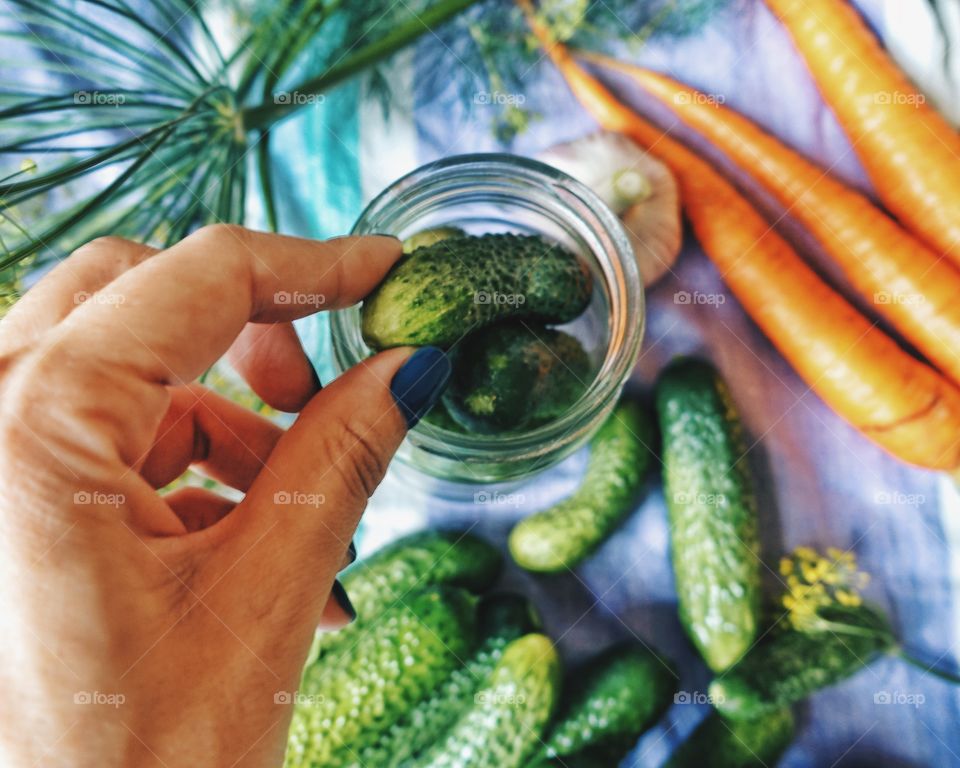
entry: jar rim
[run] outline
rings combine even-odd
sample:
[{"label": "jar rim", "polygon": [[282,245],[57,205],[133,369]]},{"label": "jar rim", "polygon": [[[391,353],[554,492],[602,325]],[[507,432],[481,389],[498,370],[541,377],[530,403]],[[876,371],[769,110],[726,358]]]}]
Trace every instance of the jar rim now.
[{"label": "jar rim", "polygon": [[[612,409],[638,358],[645,324],[644,297],[639,270],[631,244],[619,219],[593,191],[567,174],[539,161],[505,153],[472,153],[452,156],[425,164],[396,180],[370,202],[358,219],[352,231],[354,235],[389,232],[382,223],[404,200],[424,187],[448,180],[485,176],[529,183],[541,193],[558,199],[582,220],[586,219],[594,233],[605,241],[609,247],[591,251],[592,258],[601,266],[610,300],[607,348],[601,365],[590,384],[568,411],[556,419],[528,430],[492,435],[453,432],[423,421],[414,428],[417,447],[435,454],[454,454],[464,459],[495,454],[508,461],[512,456],[524,456],[540,447],[569,440],[591,426]],[[332,312],[331,323],[335,363],[340,372],[362,360],[365,354],[346,355],[344,325],[350,318],[347,309]]]}]

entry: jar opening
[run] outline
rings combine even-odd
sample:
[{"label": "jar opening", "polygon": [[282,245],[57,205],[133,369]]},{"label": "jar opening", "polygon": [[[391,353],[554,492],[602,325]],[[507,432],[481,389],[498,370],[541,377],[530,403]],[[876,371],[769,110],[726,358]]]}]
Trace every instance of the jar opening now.
[{"label": "jar opening", "polygon": [[[388,233],[404,238],[420,230],[453,225],[473,234],[508,232],[541,235],[572,250],[587,262],[594,274],[594,296],[584,317],[559,328],[592,343],[596,357],[592,382],[568,411],[554,421],[527,430],[493,435],[454,432],[423,421],[412,430],[397,457],[437,477],[470,481],[511,479],[549,467],[582,445],[600,425],[613,406],[638,357],[643,329],[642,286],[634,254],[619,220],[592,191],[565,174],[539,162],[506,154],[477,154],[452,157],[426,165],[398,180],[371,202],[354,227],[353,234]],[[354,307],[334,312],[330,321],[337,372],[344,371],[372,353],[360,337],[360,308]],[[605,346],[601,351],[595,341],[602,336]]]}]

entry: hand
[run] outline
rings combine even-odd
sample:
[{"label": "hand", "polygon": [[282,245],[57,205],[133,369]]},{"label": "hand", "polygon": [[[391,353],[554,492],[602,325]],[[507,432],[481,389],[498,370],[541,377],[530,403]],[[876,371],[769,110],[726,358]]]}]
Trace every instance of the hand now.
[{"label": "hand", "polygon": [[[316,626],[338,627],[350,619],[349,603],[334,585],[362,510],[409,426],[432,405],[449,376],[449,363],[439,350],[394,349],[372,357],[321,390],[289,322],[320,304],[288,297],[317,297],[329,309],[355,304],[378,283],[401,253],[398,241],[381,236],[312,242],[216,224],[161,252],[115,238],[98,239],[74,253],[27,293],[0,325],[0,587],[5,614],[0,625],[0,762],[6,766],[275,766],[280,764],[300,670]],[[267,404],[300,414],[287,432],[195,383],[198,376],[229,349],[229,360]],[[156,493],[191,466],[246,494],[238,504],[199,488]]]}]

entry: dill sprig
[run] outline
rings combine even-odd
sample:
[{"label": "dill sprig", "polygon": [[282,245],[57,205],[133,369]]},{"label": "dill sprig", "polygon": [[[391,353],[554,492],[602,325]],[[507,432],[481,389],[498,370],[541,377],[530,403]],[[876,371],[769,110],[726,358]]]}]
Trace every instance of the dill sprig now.
[{"label": "dill sprig", "polygon": [[861,591],[869,584],[869,574],[858,570],[855,554],[828,547],[826,557],[808,547],[797,547],[792,554],[781,559],[779,572],[785,581],[786,589],[782,599],[784,608],[788,611],[790,623],[797,629],[808,631],[818,631],[836,628],[823,615],[824,609],[835,607],[856,607],[862,604]]},{"label": "dill sprig", "polygon": [[[420,39],[439,93],[452,86],[473,97],[479,89],[518,91],[538,57],[528,43],[524,22],[511,0],[258,0],[222,0],[213,10],[194,0],[0,0],[0,34],[6,83],[0,86],[0,281],[10,302],[18,293],[19,265],[32,258],[34,265],[61,258],[84,242],[109,233],[164,247],[211,221],[243,223],[250,178],[257,178],[269,225],[276,227],[276,206],[271,178],[271,129],[316,96],[361,73],[372,73],[369,83],[387,106],[390,86],[382,68],[394,53]],[[579,0],[545,0],[544,11],[566,38],[605,28],[623,33],[628,14],[652,12],[664,4],[721,6],[727,0],[613,0],[595,5]],[[537,116],[508,103],[492,126],[501,141],[508,142]],[[231,43],[215,35],[211,13],[232,14],[240,31]]]},{"label": "dill sprig", "polygon": [[[19,279],[12,269],[29,257],[41,262],[62,257],[87,240],[109,233],[166,247],[197,227],[215,221],[243,223],[251,153],[255,148],[268,215],[274,212],[267,150],[271,126],[310,100],[284,98],[280,88],[303,97],[320,94],[359,72],[373,66],[462,11],[476,0],[413,1],[397,4],[374,0],[352,3],[335,0],[284,0],[248,10],[255,19],[228,53],[213,34],[202,5],[190,0],[133,3],[129,0],[3,0],[0,33],[6,42],[8,83],[24,83],[18,88],[0,87],[0,283],[11,286]],[[298,85],[285,83],[284,76],[295,69],[305,78]],[[24,174],[9,164],[29,161],[33,172]]]}]

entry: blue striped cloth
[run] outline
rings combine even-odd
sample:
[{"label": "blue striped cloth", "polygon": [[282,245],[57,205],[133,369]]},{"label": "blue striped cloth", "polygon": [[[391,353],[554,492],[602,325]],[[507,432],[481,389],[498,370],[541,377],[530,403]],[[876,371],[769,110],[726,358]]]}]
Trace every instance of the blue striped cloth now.
[{"label": "blue striped cloth", "polygon": [[[778,555],[798,545],[849,547],[872,577],[868,597],[888,611],[903,643],[925,658],[956,670],[958,629],[957,586],[960,569],[960,499],[948,478],[906,467],[861,438],[811,394],[731,298],[721,306],[677,305],[672,298],[677,290],[725,291],[715,271],[689,235],[677,270],[650,293],[647,337],[634,378],[647,386],[671,356],[694,352],[712,358],[727,378],[756,445],[749,455],[759,478],[768,581],[775,588]],[[424,70],[432,40],[401,56],[389,70],[397,100],[388,120],[355,82],[280,127],[274,141],[284,231],[323,238],[348,231],[364,204],[397,176],[435,158],[460,152],[502,149],[492,137],[488,107],[468,105],[455,93],[426,91],[430,73]],[[544,580],[510,570],[505,581],[535,597],[564,653],[572,661],[614,639],[637,636],[678,662],[682,690],[705,692],[709,677],[678,626],[669,560],[664,503],[655,483],[629,522],[577,573]],[[866,186],[862,170],[830,111],[822,103],[790,41],[759,0],[741,0],[692,39],[654,41],[633,57],[714,93],[854,184]],[[839,765],[960,766],[960,692],[897,659],[882,659],[843,684],[813,696],[802,708],[799,737],[780,764],[792,768]],[[361,549],[367,551],[406,531],[426,526],[470,527],[501,544],[514,520],[569,493],[584,465],[583,452],[518,490],[519,496],[497,506],[430,498],[413,492],[402,468],[395,465],[366,515]],[[954,82],[942,71],[942,45],[925,0],[863,0],[859,3],[905,68],[956,118],[960,103]],[[525,155],[594,129],[550,66],[540,66],[528,78],[525,107],[544,115],[508,149]],[[676,704],[660,726],[644,737],[624,766],[658,766],[705,714],[706,705]],[[328,329],[322,317],[303,322],[298,330],[325,380],[330,378]],[[945,3],[954,31],[960,28],[960,9]],[[804,253],[830,273],[831,268],[813,248]]]}]

